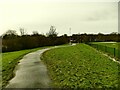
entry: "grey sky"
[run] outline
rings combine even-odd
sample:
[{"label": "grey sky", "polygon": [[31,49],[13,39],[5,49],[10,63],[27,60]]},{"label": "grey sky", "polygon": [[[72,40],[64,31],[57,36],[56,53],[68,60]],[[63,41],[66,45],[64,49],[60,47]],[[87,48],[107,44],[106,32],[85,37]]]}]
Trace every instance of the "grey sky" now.
[{"label": "grey sky", "polygon": [[[64,33],[69,34],[69,28],[73,29],[72,30],[72,33],[99,33],[97,32],[106,33],[117,32],[118,30],[118,3],[116,2],[97,2],[98,0],[95,2],[91,2],[89,1],[83,2],[79,0],[68,0],[70,1],[64,0],[56,0],[58,1],[50,0],[44,0],[46,1],[38,0],[12,0],[10,1],[5,0],[1,1],[0,8],[0,26],[0,35],[9,29],[16,30],[18,34],[19,32],[19,28],[22,27],[30,34],[33,32],[31,31],[37,31],[40,33],[44,33],[48,32],[51,25],[55,26],[59,35],[64,34]],[[116,0],[109,0],[112,1],[118,1]]]}]

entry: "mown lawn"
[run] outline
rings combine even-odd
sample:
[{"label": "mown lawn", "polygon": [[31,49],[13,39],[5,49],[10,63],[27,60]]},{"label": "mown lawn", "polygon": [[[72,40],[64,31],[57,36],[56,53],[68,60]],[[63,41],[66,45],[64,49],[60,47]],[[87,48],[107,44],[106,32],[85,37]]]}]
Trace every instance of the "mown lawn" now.
[{"label": "mown lawn", "polygon": [[45,47],[42,47],[40,48],[31,49],[18,51],[3,53],[2,56],[2,87],[4,87],[13,76],[14,78],[14,74],[13,71],[15,67],[19,62],[19,61],[25,54],[41,49]]},{"label": "mown lawn", "polygon": [[96,51],[97,50],[85,44],[77,44],[79,45],[68,47],[63,47],[54,49],[44,52],[41,58],[46,65],[47,65],[49,75],[52,81],[52,87],[69,88],[117,88],[118,86],[118,68],[119,64],[111,60],[107,57]]}]

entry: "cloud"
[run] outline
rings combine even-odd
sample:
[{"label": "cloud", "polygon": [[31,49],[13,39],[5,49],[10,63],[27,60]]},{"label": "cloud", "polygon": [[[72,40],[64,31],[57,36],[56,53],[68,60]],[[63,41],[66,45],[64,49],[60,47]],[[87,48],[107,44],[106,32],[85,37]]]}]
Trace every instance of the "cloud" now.
[{"label": "cloud", "polygon": [[38,1],[34,2],[35,1],[28,2],[25,0],[25,2],[21,1],[17,2],[11,2],[5,3],[0,5],[0,9],[1,13],[0,12],[2,22],[0,22],[1,28],[0,34],[9,29],[13,29],[17,30],[20,28],[18,27],[23,27],[27,29],[28,33],[32,32],[34,30],[39,30],[39,32],[41,32],[46,33],[49,29],[50,25],[53,25],[57,27],[58,32],[62,33],[60,34],[66,33],[70,30],[68,30],[71,26],[72,28],[74,33],[83,32],[97,32],[96,30],[100,31],[101,30],[105,32],[111,32],[115,30],[116,31],[118,17],[118,9],[117,3],[109,2],[106,3],[102,2],[101,3],[95,2],[75,2],[77,1],[71,2],[36,2]]}]

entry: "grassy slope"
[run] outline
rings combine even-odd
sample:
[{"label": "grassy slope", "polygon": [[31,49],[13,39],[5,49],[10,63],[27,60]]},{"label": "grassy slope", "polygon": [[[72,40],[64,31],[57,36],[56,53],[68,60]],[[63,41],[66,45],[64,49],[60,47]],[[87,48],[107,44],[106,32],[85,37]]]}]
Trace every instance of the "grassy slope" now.
[{"label": "grassy slope", "polygon": [[30,52],[32,52],[40,49],[42,48],[34,48],[36,49],[32,49],[17,51],[5,53],[2,54],[2,86],[4,87],[8,82],[14,75],[13,72],[14,68],[22,57],[26,54]]},{"label": "grassy slope", "polygon": [[114,62],[108,58],[102,55],[93,48],[87,45],[83,44],[80,44],[75,46],[69,47],[64,47],[51,50],[44,53],[42,57],[43,60],[46,64],[48,68],[50,77],[53,81],[52,85],[54,86],[52,87],[66,87],[75,88],[73,87],[82,88],[88,88],[86,87],[96,88],[103,87],[101,88],[112,87],[117,87],[118,79],[118,64]]}]

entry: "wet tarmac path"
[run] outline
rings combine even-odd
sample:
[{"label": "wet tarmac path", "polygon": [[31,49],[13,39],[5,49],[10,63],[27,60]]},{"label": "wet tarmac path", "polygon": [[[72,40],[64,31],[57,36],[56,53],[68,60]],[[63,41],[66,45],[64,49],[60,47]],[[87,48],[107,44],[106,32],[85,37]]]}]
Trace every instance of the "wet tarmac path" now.
[{"label": "wet tarmac path", "polygon": [[45,51],[51,49],[49,48],[45,49],[44,49],[33,52],[28,54],[23,57],[23,59],[21,59],[19,64],[16,66],[15,71],[15,77],[9,81],[9,84],[5,87],[8,88],[47,88],[51,87],[49,85],[51,81],[48,76],[47,71],[47,70],[46,66],[42,63],[40,59],[40,55]]}]

